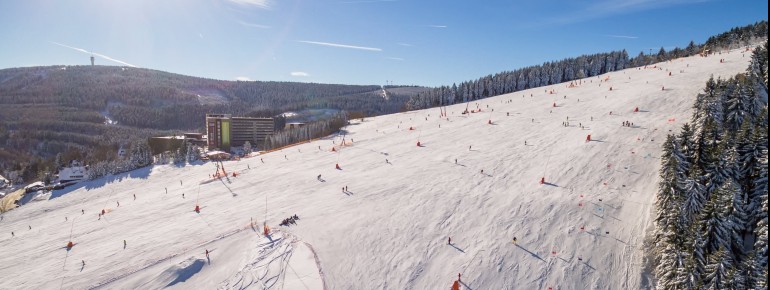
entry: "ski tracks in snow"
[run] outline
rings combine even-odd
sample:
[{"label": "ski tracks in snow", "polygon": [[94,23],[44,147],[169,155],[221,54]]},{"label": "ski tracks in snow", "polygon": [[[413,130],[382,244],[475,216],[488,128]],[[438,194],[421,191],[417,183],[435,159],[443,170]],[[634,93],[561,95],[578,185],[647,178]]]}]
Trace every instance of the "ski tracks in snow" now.
[{"label": "ski tracks in snow", "polygon": [[228,279],[219,284],[218,289],[247,289],[251,287],[256,286],[262,289],[278,289],[279,279],[284,276],[287,268],[288,262],[293,252],[293,244],[297,241],[293,237],[290,242],[285,238],[279,238],[270,243],[257,244],[255,249],[257,254],[255,258],[232,276]]},{"label": "ski tracks in snow", "polygon": [[127,271],[122,274],[100,282],[95,285],[89,286],[89,289],[99,289],[107,286],[114,282],[146,269],[150,268],[163,262],[188,252],[195,248],[199,248],[200,247],[223,239],[238,233],[246,229],[247,228],[240,228],[238,229],[224,233],[213,239],[190,247],[178,252],[170,254],[164,257],[150,262],[146,264]]},{"label": "ski tracks in snow", "polygon": [[296,275],[297,281],[307,289],[316,289],[306,285],[302,280],[307,276],[302,276],[289,264],[293,255],[297,250],[297,246],[305,246],[312,254],[314,261],[314,265],[317,267],[322,289],[327,289],[324,274],[317,254],[314,249],[309,243],[301,241],[296,237],[286,232],[280,232],[283,237],[281,238],[272,239],[268,242],[255,245],[255,248],[249,249],[250,253],[243,254],[251,256],[248,263],[229,278],[219,284],[218,289],[247,289],[251,288],[264,289],[284,289],[287,277],[290,273]]}]

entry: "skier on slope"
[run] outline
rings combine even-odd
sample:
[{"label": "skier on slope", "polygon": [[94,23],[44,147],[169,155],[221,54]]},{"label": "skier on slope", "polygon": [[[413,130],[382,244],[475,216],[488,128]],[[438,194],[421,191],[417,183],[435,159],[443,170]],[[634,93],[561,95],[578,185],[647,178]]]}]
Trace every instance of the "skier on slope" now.
[{"label": "skier on slope", "polygon": [[449,245],[453,244],[451,242],[451,237],[448,237],[448,245]]}]

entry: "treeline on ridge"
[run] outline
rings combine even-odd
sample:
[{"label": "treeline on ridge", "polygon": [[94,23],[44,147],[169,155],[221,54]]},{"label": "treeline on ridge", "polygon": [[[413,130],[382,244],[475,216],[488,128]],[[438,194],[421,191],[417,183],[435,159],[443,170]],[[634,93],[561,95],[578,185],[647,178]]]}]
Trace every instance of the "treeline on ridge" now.
[{"label": "treeline on ridge", "polygon": [[709,38],[704,44],[698,45],[691,41],[685,49],[677,48],[667,51],[663,47],[654,55],[647,55],[641,52],[635,58],[630,58],[625,50],[581,56],[543,64],[495,74],[449,86],[443,86],[416,95],[407,102],[407,109],[414,110],[456,104],[503,94],[595,76],[614,71],[648,65],[655,63],[698,54],[707,49],[712,51],[748,45],[753,42],[767,38],[767,20],[742,27],[734,28],[729,31]]}]

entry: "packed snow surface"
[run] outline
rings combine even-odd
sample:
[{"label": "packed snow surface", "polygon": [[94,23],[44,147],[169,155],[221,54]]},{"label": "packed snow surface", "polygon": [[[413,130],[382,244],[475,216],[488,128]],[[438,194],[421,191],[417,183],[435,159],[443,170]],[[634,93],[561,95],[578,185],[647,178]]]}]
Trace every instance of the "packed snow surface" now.
[{"label": "packed snow surface", "polygon": [[[5,214],[0,222],[0,289],[216,289],[448,289],[461,272],[462,289],[638,289],[650,286],[643,269],[643,242],[650,229],[662,141],[689,118],[692,103],[710,75],[728,77],[746,70],[750,55],[735,51],[707,57],[688,57],[643,68],[628,69],[574,82],[532,89],[447,107],[447,117],[439,117],[439,108],[355,120],[344,129],[346,146],[338,135],[239,161],[224,162],[225,171],[238,176],[211,180],[215,163],[183,166],[156,166],[84,183],[52,194],[49,200],[32,202]],[[296,225],[279,226],[281,220],[297,214]],[[270,236],[263,236],[263,222],[271,228]],[[481,112],[461,114],[466,108]],[[621,126],[625,120],[634,126]]]}]

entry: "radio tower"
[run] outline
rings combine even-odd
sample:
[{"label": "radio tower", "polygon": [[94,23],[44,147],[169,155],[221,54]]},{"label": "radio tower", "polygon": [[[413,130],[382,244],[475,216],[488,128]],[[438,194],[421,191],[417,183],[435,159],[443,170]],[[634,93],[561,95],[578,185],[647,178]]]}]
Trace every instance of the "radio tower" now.
[{"label": "radio tower", "polygon": [[95,60],[95,56],[94,58],[93,53],[90,57],[91,65],[94,66]]}]

